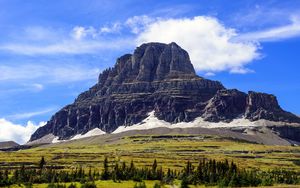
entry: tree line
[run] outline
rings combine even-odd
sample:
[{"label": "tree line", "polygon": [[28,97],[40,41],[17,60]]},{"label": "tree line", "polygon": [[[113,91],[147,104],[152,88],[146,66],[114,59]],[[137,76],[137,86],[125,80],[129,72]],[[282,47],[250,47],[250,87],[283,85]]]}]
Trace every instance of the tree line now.
[{"label": "tree line", "polygon": [[[84,169],[80,166],[75,169],[69,171],[56,169],[55,166],[45,165],[47,164],[43,156],[35,167],[22,165],[20,168],[13,170],[0,170],[0,186],[4,187],[16,184],[23,184],[30,188],[32,184],[49,183],[49,188],[67,187],[59,183],[76,182],[80,182],[83,188],[91,188],[96,187],[94,181],[99,180],[112,180],[116,182],[131,180],[138,182],[135,186],[137,188],[146,187],[142,180],[159,180],[163,184],[172,184],[175,179],[181,180],[181,187],[186,188],[190,185],[209,185],[223,187],[258,186],[263,186],[277,184],[300,184],[300,172],[277,169],[269,171],[249,170],[240,167],[235,163],[227,160],[221,161],[202,159],[195,165],[188,161],[187,161],[185,166],[180,170],[174,170],[170,169],[164,170],[162,168],[155,159],[150,167],[137,167],[132,160],[128,165],[124,162],[115,162],[109,163],[108,158],[104,158],[102,172],[92,168]],[[75,183],[68,186],[72,188],[76,187]],[[156,188],[160,188],[160,184],[155,184]]]}]

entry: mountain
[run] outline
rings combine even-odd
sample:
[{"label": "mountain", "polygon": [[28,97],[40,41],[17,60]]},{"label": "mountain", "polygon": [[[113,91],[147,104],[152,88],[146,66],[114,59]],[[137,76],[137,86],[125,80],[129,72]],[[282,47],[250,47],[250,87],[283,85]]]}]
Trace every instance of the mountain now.
[{"label": "mountain", "polygon": [[20,145],[13,141],[3,141],[5,142],[0,142],[0,150],[3,149],[11,148],[19,146]]},{"label": "mountain", "polygon": [[[30,142],[41,139],[48,138],[59,140],[64,140],[71,139],[79,135],[83,135],[92,131],[98,130],[97,134],[112,133],[123,127],[125,131],[127,127],[145,124],[145,120],[152,113],[154,118],[167,123],[171,126],[176,125],[181,122],[194,122],[200,118],[202,123],[218,123],[229,124],[239,119],[246,120],[250,125],[252,121],[259,125],[266,125],[273,129],[277,129],[279,135],[286,136],[300,142],[300,137],[293,134],[300,130],[300,118],[293,114],[285,111],[280,107],[275,96],[268,94],[251,91],[247,93],[244,93],[235,89],[227,89],[219,82],[206,79],[201,77],[196,74],[187,52],[175,43],[166,44],[158,43],[148,43],[136,48],[133,54],[126,54],[117,59],[115,66],[104,71],[99,76],[98,83],[78,96],[74,103],[66,106],[52,116],[45,126],[39,128],[31,137]],[[296,126],[296,131],[289,131]],[[201,127],[201,123],[197,124]]]}]

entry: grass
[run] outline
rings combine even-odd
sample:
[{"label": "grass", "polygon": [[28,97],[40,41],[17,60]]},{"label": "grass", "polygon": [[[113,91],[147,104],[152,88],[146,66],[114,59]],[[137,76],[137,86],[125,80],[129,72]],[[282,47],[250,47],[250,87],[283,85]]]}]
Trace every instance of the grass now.
[{"label": "grass", "polygon": [[158,163],[165,169],[169,168],[178,169],[184,166],[185,162],[189,160],[194,163],[198,163],[201,158],[212,158],[218,160],[225,160],[223,159],[233,160],[243,167],[250,168],[259,168],[263,170],[267,170],[277,168],[281,168],[293,170],[300,170],[299,160],[300,156],[300,147],[284,146],[270,146],[223,139],[216,137],[191,136],[186,135],[179,138],[175,137],[166,139],[162,139],[154,136],[140,136],[126,137],[113,142],[109,142],[102,144],[94,143],[86,144],[87,140],[80,140],[68,143],[64,143],[47,146],[42,146],[26,150],[14,152],[0,152],[0,168],[13,168],[22,164],[35,165],[43,155],[48,163],[48,165],[55,165],[67,169],[77,168],[80,165],[86,168],[92,167],[101,169],[104,156],[108,156],[111,161],[124,161],[128,163],[133,160],[137,166],[144,166],[151,165],[154,159],[157,159]]},{"label": "grass", "polygon": [[[241,166],[249,169],[258,168],[262,170],[268,170],[278,168],[300,171],[300,147],[290,146],[270,146],[237,141],[230,139],[226,139],[214,136],[190,135],[172,135],[168,139],[157,136],[136,136],[126,137],[115,140],[97,140],[97,137],[52,145],[46,145],[26,150],[14,152],[0,152],[0,169],[11,169],[19,167],[23,164],[32,165],[36,165],[43,155],[49,165],[54,165],[65,170],[71,170],[79,166],[87,169],[91,168],[101,170],[104,157],[107,156],[112,165],[116,161],[125,161],[128,165],[132,159],[137,167],[152,165],[154,159],[157,159],[158,165],[163,167],[164,171],[169,168],[178,170],[182,168],[188,160],[196,165],[202,158],[209,158],[219,160],[225,160],[223,159],[233,160]],[[96,181],[97,187],[118,187],[120,188],[133,187],[135,183],[131,181],[126,181],[121,183],[115,183],[111,181]],[[148,187],[153,187],[154,181],[146,181]],[[35,187],[47,187],[42,184],[40,185],[35,185]],[[276,187],[289,187],[284,185],[279,185]]]},{"label": "grass", "polygon": [[[95,181],[96,186],[100,188],[112,188],[116,187],[121,188],[133,188],[136,183],[137,182],[131,181],[123,181],[119,183],[111,181]],[[152,188],[157,181],[145,181],[146,187]],[[35,184],[34,183],[33,188],[47,188],[48,184]],[[26,187],[22,185],[21,186],[15,185],[10,187],[13,188],[17,188]],[[79,188],[81,184],[77,182],[78,183],[72,183],[74,184]],[[71,183],[65,183],[66,186],[70,185]]]},{"label": "grass", "polygon": [[[95,181],[96,186],[100,188],[116,188],[114,187],[123,188],[133,188],[134,186],[137,182],[131,181],[123,181],[119,183],[111,181],[102,181],[98,180],[100,181]],[[274,188],[297,188],[300,186],[298,185],[275,185],[271,187]],[[179,188],[180,186],[180,181],[176,181],[175,183],[174,181],[174,185],[165,185],[161,187],[163,188]],[[152,188],[157,181],[144,181],[146,185],[147,188]],[[217,188],[217,186],[210,186],[200,185],[198,186],[190,185],[190,188],[203,188],[207,187],[212,188]],[[48,184],[35,184],[34,183],[33,188],[47,188]],[[10,188],[25,188],[25,186],[23,185],[12,185],[14,186],[10,186]],[[74,184],[79,188],[81,184],[77,182],[78,183],[72,183]],[[259,187],[262,188],[270,188],[270,186],[262,186],[264,187]],[[65,183],[66,186],[69,186],[71,183]]]}]

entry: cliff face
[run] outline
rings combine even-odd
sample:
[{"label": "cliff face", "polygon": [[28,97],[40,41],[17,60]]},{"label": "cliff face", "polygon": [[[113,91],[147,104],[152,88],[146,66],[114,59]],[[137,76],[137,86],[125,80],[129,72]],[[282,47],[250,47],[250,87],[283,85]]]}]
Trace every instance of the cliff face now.
[{"label": "cliff face", "polygon": [[155,111],[155,116],[168,122],[175,123],[184,121],[188,122],[193,120],[197,117],[201,116],[207,121],[212,121],[216,122],[221,121],[229,122],[233,119],[240,117],[244,117],[253,121],[261,119],[265,119],[274,121],[293,122],[300,122],[299,118],[292,114],[284,111],[280,108],[275,97],[271,95],[260,93],[250,92],[246,94],[237,90],[228,90],[219,82],[205,79],[196,75],[187,52],[174,43],[169,44],[155,43],[148,43],[142,45],[135,50],[133,54],[128,54],[118,58],[115,66],[104,71],[99,76],[98,83],[87,91],[79,95],[73,104],[66,106],[54,115],[46,125],[38,129],[31,137],[31,141],[38,139],[48,134],[52,134],[62,139],[68,139],[77,134],[83,134],[94,128],[98,128],[110,134],[120,126],[129,126],[133,124],[138,123],[145,119],[150,111]]}]

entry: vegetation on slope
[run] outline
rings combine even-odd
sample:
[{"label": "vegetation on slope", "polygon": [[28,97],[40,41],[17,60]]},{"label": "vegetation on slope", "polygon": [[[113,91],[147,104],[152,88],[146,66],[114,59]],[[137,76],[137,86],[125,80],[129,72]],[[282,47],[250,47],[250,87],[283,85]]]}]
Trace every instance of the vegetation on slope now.
[{"label": "vegetation on slope", "polygon": [[[265,181],[271,178],[259,179],[259,185],[278,183],[296,183],[297,180],[290,181],[286,176],[294,178],[294,176],[298,177],[300,167],[299,163],[300,151],[300,147],[284,146],[270,146],[255,144],[233,140],[210,136],[197,135],[168,135],[167,139],[163,136],[148,136],[134,136],[111,140],[97,140],[97,137],[52,145],[41,146],[33,149],[14,152],[0,152],[0,170],[4,176],[7,169],[8,177],[12,178],[15,170],[21,169],[23,165],[26,170],[34,170],[33,174],[39,172],[40,165],[37,165],[43,155],[46,162],[44,166],[46,172],[50,169],[56,173],[56,177],[67,173],[71,178],[73,173],[80,170],[84,171],[86,181],[89,181],[89,171],[97,176],[93,177],[97,186],[106,182],[114,183],[113,179],[118,180],[112,176],[116,163],[121,170],[123,164],[126,164],[126,168],[130,167],[131,161],[134,161],[135,168],[140,170],[151,169],[155,158],[157,159],[157,169],[162,170],[163,177],[167,176],[169,169],[176,174],[174,182],[178,184],[177,179],[183,180],[189,184],[194,184],[197,182],[193,176],[198,168],[199,163],[204,160],[207,164],[211,160],[217,162],[233,161],[238,166],[239,172],[253,173],[257,176],[262,177],[272,177],[272,182]],[[104,165],[105,158],[109,159],[107,163],[110,174],[107,179],[113,180],[103,180],[101,176],[105,169]],[[135,183],[131,181],[133,178],[126,180],[118,179],[122,182],[118,187],[133,187]],[[187,167],[187,160],[193,168],[193,173],[188,175],[184,179],[183,172]],[[147,187],[152,187],[155,181],[163,181],[159,179],[146,181]],[[210,182],[201,180],[198,184],[210,184]],[[220,185],[221,180],[219,179],[213,183]],[[140,179],[149,179],[148,176]],[[72,177],[69,181],[75,181]],[[80,187],[79,182],[76,187]],[[39,186],[46,185],[44,184],[39,184]],[[78,178],[76,181],[82,181]]]},{"label": "vegetation on slope", "polygon": [[[201,160],[197,166],[192,165],[188,160],[184,168],[179,171],[168,169],[166,173],[158,164],[155,159],[151,167],[136,168],[133,161],[128,165],[124,162],[120,163],[116,162],[111,167],[106,157],[103,164],[103,170],[100,172],[90,168],[87,172],[81,167],[75,169],[69,172],[64,170],[58,170],[53,166],[45,166],[46,162],[42,156],[42,158],[36,167],[25,167],[24,165],[19,169],[11,170],[0,171],[0,186],[10,186],[14,184],[23,184],[30,187],[33,184],[49,183],[48,188],[62,187],[57,183],[75,182],[79,182],[83,185],[80,187],[87,187],[91,188],[96,187],[94,181],[99,180],[113,180],[114,182],[118,182],[132,180],[138,182],[142,182],[145,180],[157,180],[161,182],[157,187],[161,185],[168,184],[172,185],[175,179],[181,179],[181,187],[187,187],[191,184],[196,185],[206,185],[224,187],[231,187],[252,186],[280,184],[300,184],[300,173],[292,171],[280,170],[276,170],[265,172],[240,168],[234,162],[210,160]],[[145,187],[144,183],[136,184],[136,187]],[[70,184],[69,187],[76,187],[75,184]]]}]

